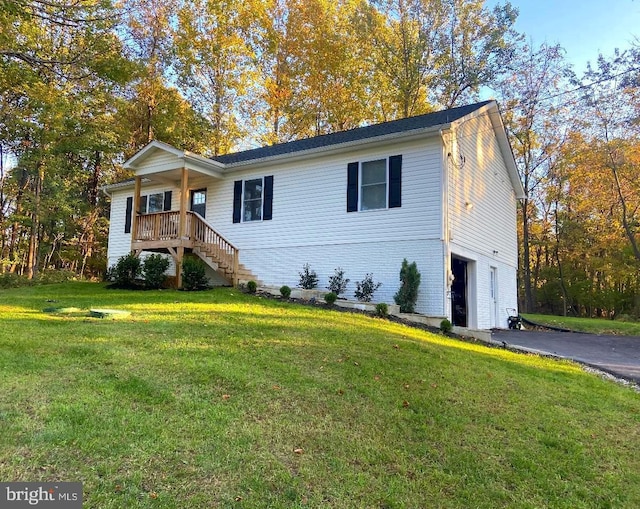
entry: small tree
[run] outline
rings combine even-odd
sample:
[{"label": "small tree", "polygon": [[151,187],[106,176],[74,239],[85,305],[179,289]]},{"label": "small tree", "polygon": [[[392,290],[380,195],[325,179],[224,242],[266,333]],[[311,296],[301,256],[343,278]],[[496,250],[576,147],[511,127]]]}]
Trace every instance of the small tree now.
[{"label": "small tree", "polygon": [[374,293],[383,283],[374,283],[372,274],[367,273],[364,279],[360,282],[361,281],[356,282],[356,290],[353,295],[361,302],[371,302]]},{"label": "small tree", "polygon": [[349,283],[350,279],[345,279],[344,274],[344,270],[340,268],[336,268],[333,275],[329,277],[329,283],[326,288],[338,296],[342,294],[346,291],[347,284]]},{"label": "small tree", "polygon": [[402,263],[400,274],[401,285],[394,297],[395,303],[400,306],[400,311],[404,313],[413,313],[416,305],[421,278],[421,276],[417,268],[416,262],[409,264],[406,258],[405,258]]},{"label": "small tree", "polygon": [[159,254],[154,254],[149,256],[144,260],[143,269],[144,278],[146,287],[152,289],[157,289],[161,288],[167,278],[166,271],[169,267],[170,263],[167,258]]},{"label": "small tree", "polygon": [[303,271],[299,273],[300,277],[298,286],[304,289],[313,289],[317,287],[318,283],[318,277],[315,271],[311,270],[308,263],[303,266]]}]

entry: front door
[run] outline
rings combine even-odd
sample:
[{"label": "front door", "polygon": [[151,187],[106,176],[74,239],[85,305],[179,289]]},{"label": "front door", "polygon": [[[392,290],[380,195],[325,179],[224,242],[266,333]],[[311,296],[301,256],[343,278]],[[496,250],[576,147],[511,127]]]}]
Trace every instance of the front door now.
[{"label": "front door", "polygon": [[467,308],[467,262],[458,258],[452,258],[452,266],[453,282],[451,287],[452,303],[452,317],[453,325],[464,327],[468,327]]},{"label": "front door", "polygon": [[206,189],[200,189],[191,191],[190,206],[190,210],[197,213],[204,218],[206,211]]}]

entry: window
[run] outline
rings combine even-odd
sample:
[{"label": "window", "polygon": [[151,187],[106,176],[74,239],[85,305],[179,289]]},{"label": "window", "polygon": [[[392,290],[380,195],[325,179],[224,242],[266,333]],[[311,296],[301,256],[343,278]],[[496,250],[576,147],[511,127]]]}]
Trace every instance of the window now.
[{"label": "window", "polygon": [[263,178],[244,181],[243,198],[243,221],[258,221],[262,219]]},{"label": "window", "polygon": [[206,202],[206,190],[199,190],[197,191],[193,191],[192,198],[192,205],[204,205]]},{"label": "window", "polygon": [[386,159],[373,161],[365,162],[361,163],[360,175],[361,186],[360,193],[360,211],[387,208],[387,168]]},{"label": "window", "polygon": [[164,193],[155,193],[147,196],[145,200],[141,198],[141,205],[142,213],[151,213],[160,212],[164,210]]},{"label": "window", "polygon": [[[171,210],[172,198],[172,191],[166,191],[162,193],[156,193],[148,195],[144,195],[140,197],[139,208],[138,214],[143,214],[156,212],[169,211]],[[125,222],[125,233],[130,233],[131,229],[133,213],[133,197],[129,196],[126,201]]]},{"label": "window", "polygon": [[264,177],[234,182],[233,219],[234,223],[272,220],[273,192],[273,176],[266,176]]},{"label": "window", "polygon": [[402,155],[396,155],[388,158],[370,161],[349,163],[347,169],[347,212],[363,211],[401,207]]}]

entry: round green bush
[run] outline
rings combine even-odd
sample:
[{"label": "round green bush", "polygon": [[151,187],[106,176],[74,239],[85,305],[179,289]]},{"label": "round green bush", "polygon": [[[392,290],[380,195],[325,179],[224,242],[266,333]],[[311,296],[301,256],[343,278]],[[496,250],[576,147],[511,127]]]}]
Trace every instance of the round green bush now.
[{"label": "round green bush", "polygon": [[285,285],[284,285],[280,287],[280,293],[282,297],[287,299],[290,298],[291,293],[291,289],[289,286]]},{"label": "round green bush", "polygon": [[324,299],[327,304],[332,305],[334,304],[337,299],[337,294],[334,292],[330,292],[326,294],[325,293]]},{"label": "round green bush", "polygon": [[158,289],[162,287],[167,278],[166,272],[170,265],[169,259],[159,254],[152,254],[145,258],[143,265],[143,275],[145,282],[145,286],[150,289]]},{"label": "round green bush", "polygon": [[189,291],[194,291],[207,289],[210,286],[206,275],[206,266],[199,258],[191,257],[184,257],[182,263],[182,289]]},{"label": "round green bush", "polygon": [[247,282],[247,289],[249,293],[256,293],[257,289],[257,284],[255,281],[251,280]]},{"label": "round green bush", "polygon": [[142,270],[141,260],[133,253],[128,254],[119,258],[116,264],[111,271],[111,275],[114,287],[128,289],[139,288],[138,280],[141,276]]},{"label": "round green bush", "polygon": [[376,304],[376,316],[383,318],[387,317],[388,315],[388,305],[385,303],[380,303]]},{"label": "round green bush", "polygon": [[443,319],[440,324],[440,330],[444,333],[450,333],[452,330],[452,326],[451,322],[447,319]]}]

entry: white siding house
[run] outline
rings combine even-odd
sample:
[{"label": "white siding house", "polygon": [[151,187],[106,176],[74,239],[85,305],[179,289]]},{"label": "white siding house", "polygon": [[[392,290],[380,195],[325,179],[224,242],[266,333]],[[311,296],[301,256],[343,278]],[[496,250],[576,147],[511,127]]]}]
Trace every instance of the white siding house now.
[{"label": "white siding house", "polygon": [[374,295],[374,301],[391,303],[399,285],[399,271],[404,258],[417,264],[422,280],[416,312],[429,316],[453,319],[453,324],[475,328],[507,327],[508,308],[517,308],[516,277],[517,260],[516,203],[524,194],[496,103],[490,101],[440,112],[208,159],[154,141],[125,163],[137,176],[132,180],[105,187],[112,200],[108,256],[110,265],[132,250],[169,252],[178,264],[184,254],[193,251],[231,282],[251,278],[271,286],[297,286],[303,265],[309,263],[320,277],[319,287],[324,288],[338,266],[351,281],[345,296],[352,298],[355,284],[369,273],[382,285]]}]

